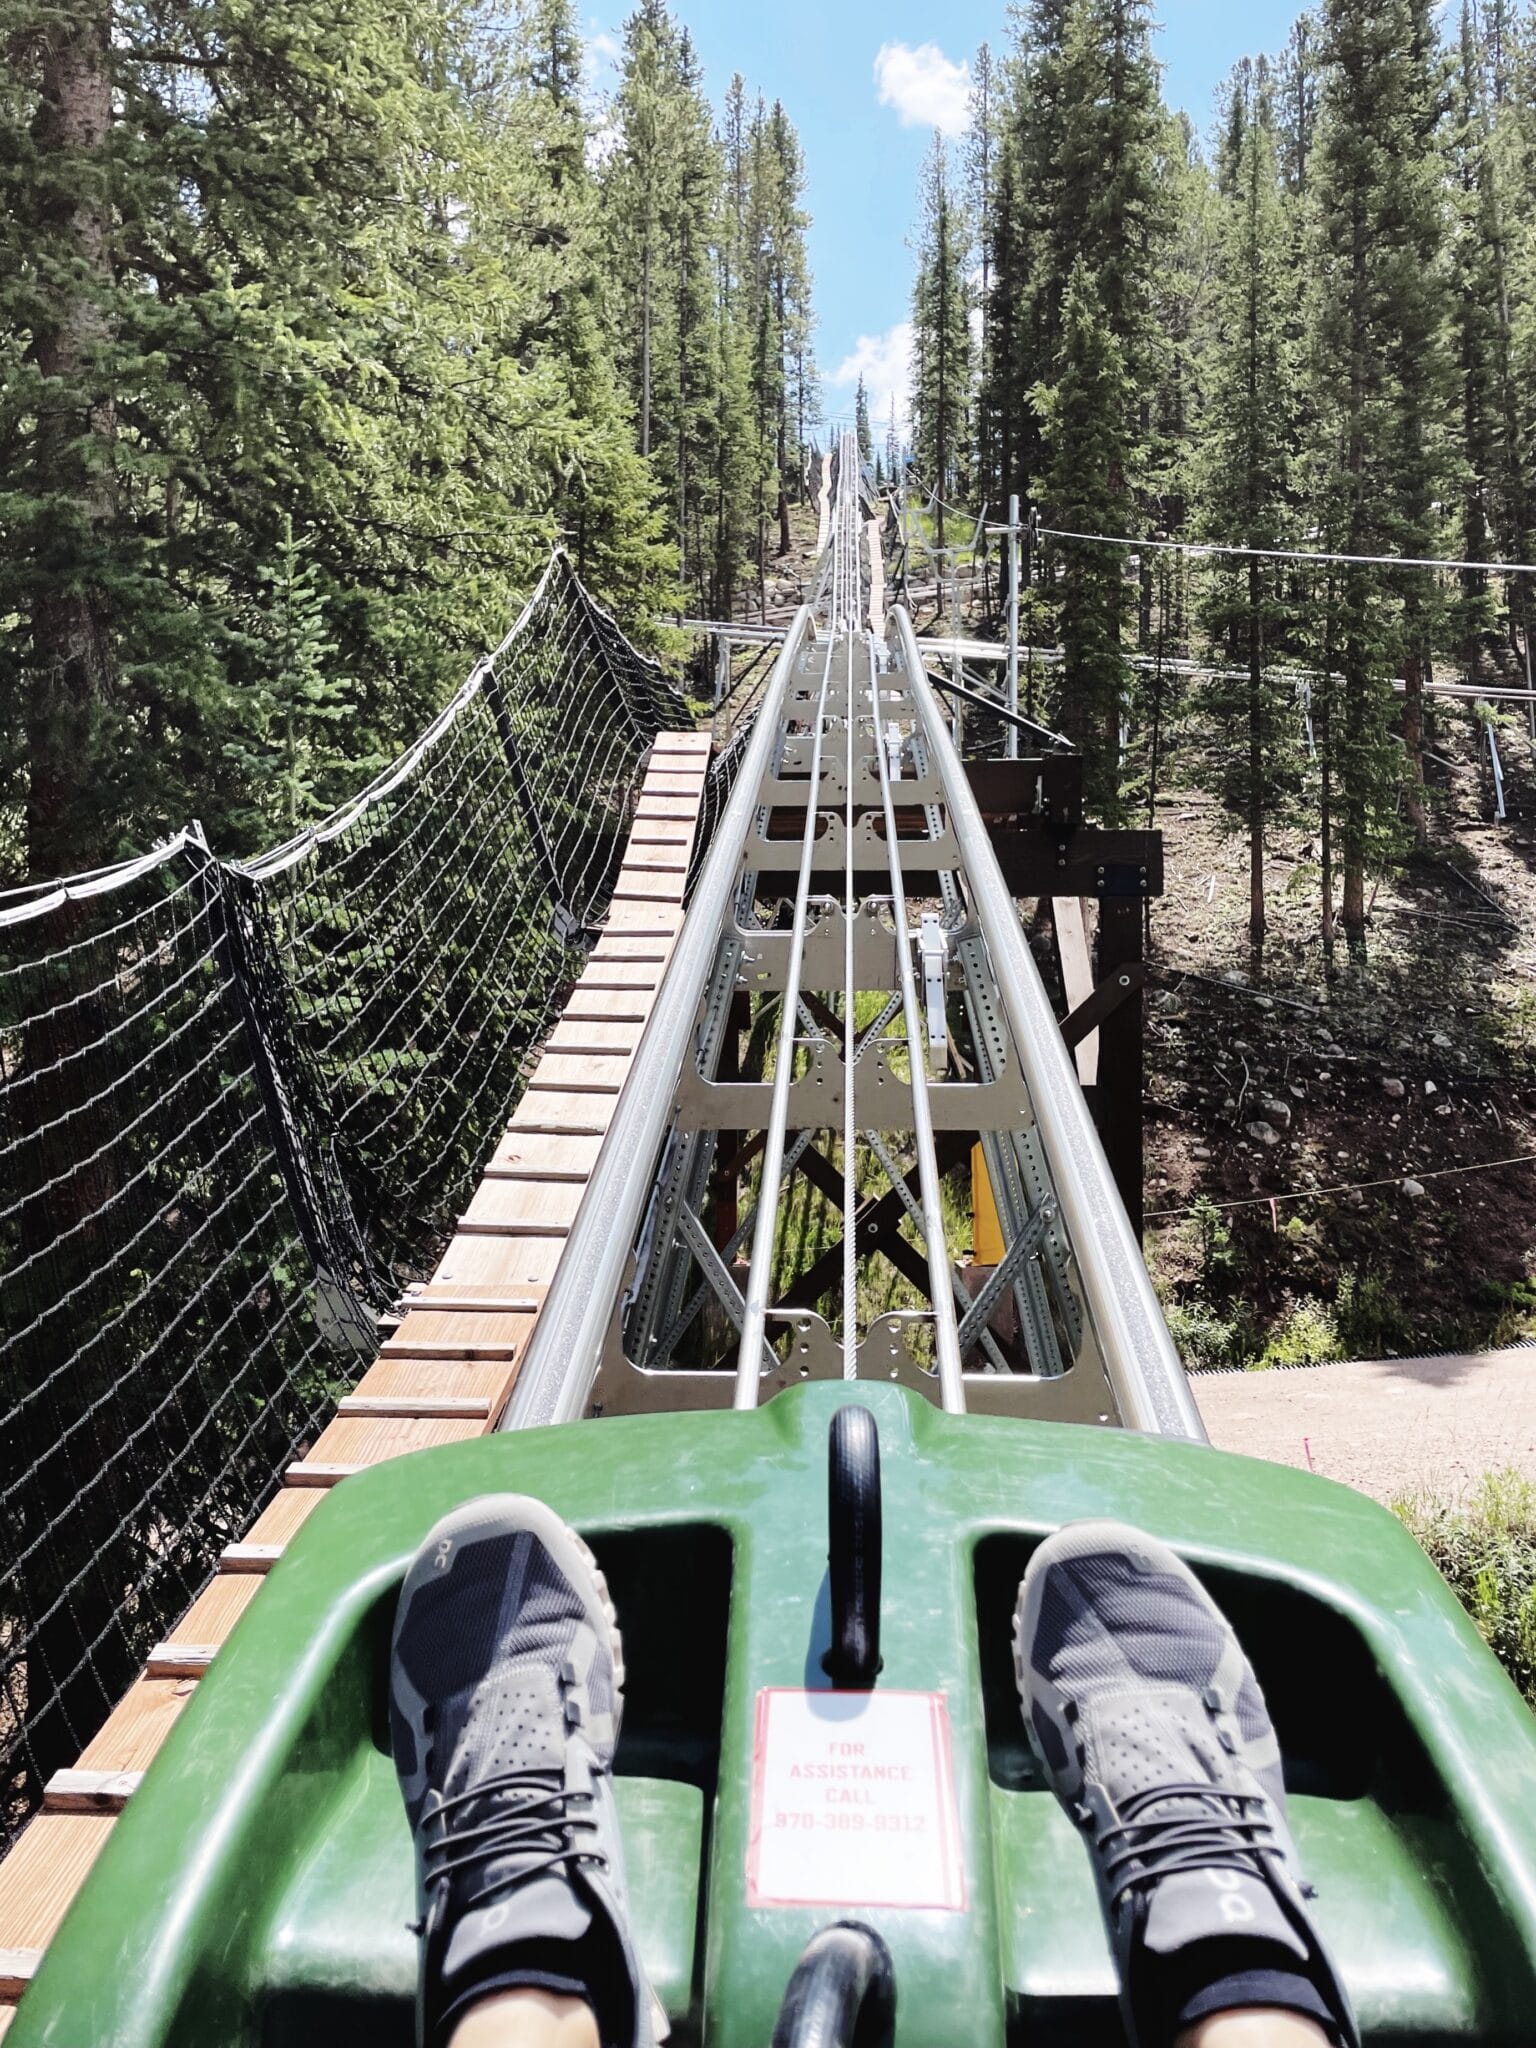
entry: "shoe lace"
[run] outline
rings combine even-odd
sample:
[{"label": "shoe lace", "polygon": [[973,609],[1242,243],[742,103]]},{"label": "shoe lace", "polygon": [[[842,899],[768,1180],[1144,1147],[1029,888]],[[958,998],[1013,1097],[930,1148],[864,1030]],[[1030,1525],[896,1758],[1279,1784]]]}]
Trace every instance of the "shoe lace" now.
[{"label": "shoe lace", "polygon": [[[424,1876],[427,1887],[446,1886],[457,1873],[502,1856],[517,1858],[516,1867],[502,1872],[461,1903],[465,1909],[526,1882],[557,1865],[574,1861],[607,1867],[608,1857],[577,1837],[596,1834],[598,1826],[591,1792],[568,1790],[544,1771],[514,1770],[479,1779],[471,1789],[441,1798],[428,1819],[434,1826],[424,1843]],[[470,1823],[467,1808],[490,1799],[496,1804],[490,1817]]]},{"label": "shoe lace", "polygon": [[[1204,1784],[1158,1784],[1131,1796],[1121,1805],[1119,1821],[1101,1830],[1098,1838],[1106,1879],[1116,1902],[1133,1885],[1152,1884],[1174,1873],[1223,1869],[1268,1880],[1265,1859],[1282,1855],[1271,1817],[1269,1803],[1265,1796]],[[1150,1806],[1185,1800],[1198,1801],[1198,1809],[1138,1819]]]}]

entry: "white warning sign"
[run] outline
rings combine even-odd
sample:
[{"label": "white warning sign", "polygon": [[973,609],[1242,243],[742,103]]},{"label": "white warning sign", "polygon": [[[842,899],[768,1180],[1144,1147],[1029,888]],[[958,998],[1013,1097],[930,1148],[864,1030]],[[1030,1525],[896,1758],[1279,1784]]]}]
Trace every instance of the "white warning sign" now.
[{"label": "white warning sign", "polygon": [[909,1691],[817,1692],[773,1688],[758,1693],[754,1748],[752,1821],[748,1855],[749,1906],[875,1906],[961,1911],[966,1899],[945,1695]]}]

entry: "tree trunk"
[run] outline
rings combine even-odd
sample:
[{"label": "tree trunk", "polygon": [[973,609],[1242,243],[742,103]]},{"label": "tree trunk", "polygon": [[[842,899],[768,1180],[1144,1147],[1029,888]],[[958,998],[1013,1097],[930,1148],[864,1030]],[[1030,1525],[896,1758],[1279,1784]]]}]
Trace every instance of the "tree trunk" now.
[{"label": "tree trunk", "polygon": [[43,488],[72,503],[76,525],[73,571],[55,572],[31,605],[32,670],[26,711],[29,764],[27,835],[30,872],[40,878],[97,865],[116,850],[95,782],[105,714],[117,681],[110,604],[94,559],[109,543],[115,510],[109,458],[116,420],[110,392],[95,389],[95,365],[110,336],[104,301],[112,279],[105,180],[89,159],[105,154],[112,124],[109,3],[98,1],[59,14],[44,53],[32,141],[53,189],[38,226],[52,260],[44,270],[31,353],[59,400],[40,417],[36,432],[37,473]]},{"label": "tree trunk", "polygon": [[1367,693],[1370,683],[1363,647],[1352,635],[1345,648],[1344,673],[1345,775],[1343,793],[1341,926],[1352,948],[1363,942],[1365,930],[1365,873],[1367,829],[1366,750]]},{"label": "tree trunk", "polygon": [[1334,956],[1335,931],[1333,883],[1331,736],[1334,594],[1330,578],[1324,629],[1321,687],[1315,698],[1315,735],[1320,767],[1320,872],[1321,906],[1320,934],[1326,960],[1331,964]]},{"label": "tree trunk", "polygon": [[778,488],[777,510],[779,531],[779,556],[789,555],[792,545],[789,514],[789,500],[786,487],[787,433],[785,414],[781,404],[778,424],[777,445]]},{"label": "tree trunk", "polygon": [[647,228],[642,259],[642,352],[641,375],[641,430],[640,451],[643,457],[650,454],[651,399],[651,269],[652,259],[651,236]]},{"label": "tree trunk", "polygon": [[1255,968],[1261,958],[1266,929],[1264,860],[1265,833],[1265,807],[1263,687],[1263,650],[1261,612],[1262,578],[1258,559],[1250,557],[1248,574],[1249,596],[1248,810],[1250,887],[1249,937]]},{"label": "tree trunk", "polygon": [[1413,612],[1410,608],[1408,649],[1404,665],[1404,685],[1403,737],[1407,766],[1404,794],[1405,815],[1417,843],[1422,846],[1427,838],[1427,823],[1424,793],[1424,687],[1427,664]]}]

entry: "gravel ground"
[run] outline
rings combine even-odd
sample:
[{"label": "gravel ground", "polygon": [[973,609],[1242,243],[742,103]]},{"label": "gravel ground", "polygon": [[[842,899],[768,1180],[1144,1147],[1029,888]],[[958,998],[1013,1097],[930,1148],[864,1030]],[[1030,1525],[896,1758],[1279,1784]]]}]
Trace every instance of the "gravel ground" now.
[{"label": "gravel ground", "polygon": [[1346,1363],[1255,1372],[1193,1374],[1192,1389],[1215,1446],[1303,1468],[1353,1486],[1381,1501],[1422,1490],[1454,1502],[1468,1494],[1487,1471],[1510,1466],[1536,1481],[1536,1347],[1519,1347],[1472,1355]]}]

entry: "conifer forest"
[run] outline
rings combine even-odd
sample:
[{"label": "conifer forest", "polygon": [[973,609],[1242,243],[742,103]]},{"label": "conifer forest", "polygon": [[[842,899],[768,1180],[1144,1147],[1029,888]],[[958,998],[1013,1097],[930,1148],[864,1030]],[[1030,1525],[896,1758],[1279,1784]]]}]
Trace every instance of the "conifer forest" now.
[{"label": "conifer forest", "polygon": [[[1164,105],[1147,0],[1032,0],[1014,9],[1007,44],[975,55],[969,132],[955,145],[937,136],[921,182],[914,292],[913,459],[931,499],[997,516],[1012,491],[1041,513],[1030,594],[1041,644],[1060,644],[1062,676],[1045,701],[1085,756],[1100,813],[1126,817],[1156,794],[1174,660],[1202,663],[1187,708],[1207,733],[1202,770],[1248,847],[1251,945],[1265,940],[1265,832],[1277,819],[1303,820],[1317,839],[1319,937],[1324,948],[1364,939],[1370,876],[1427,835],[1432,778],[1431,679],[1529,688],[1531,579],[1482,564],[1530,564],[1536,406],[1536,21],[1510,0],[1435,10],[1424,0],[1337,0],[1299,15],[1283,48],[1238,63],[1213,137]],[[1201,543],[1254,553],[1191,555]]]},{"label": "conifer forest", "polygon": [[278,7],[5,1],[0,15],[0,623],[0,870],[42,877],[130,855],[195,815],[219,851],[250,852],[338,803],[398,750],[506,629],[559,537],[580,575],[644,642],[683,604],[727,614],[777,545],[802,476],[812,378],[803,163],[791,117],[736,78],[722,107],[708,104],[686,27],[661,0],[643,0],[624,25],[616,86],[598,116],[587,93],[577,12],[569,0],[525,0],[510,12],[471,0],[286,0]]}]

